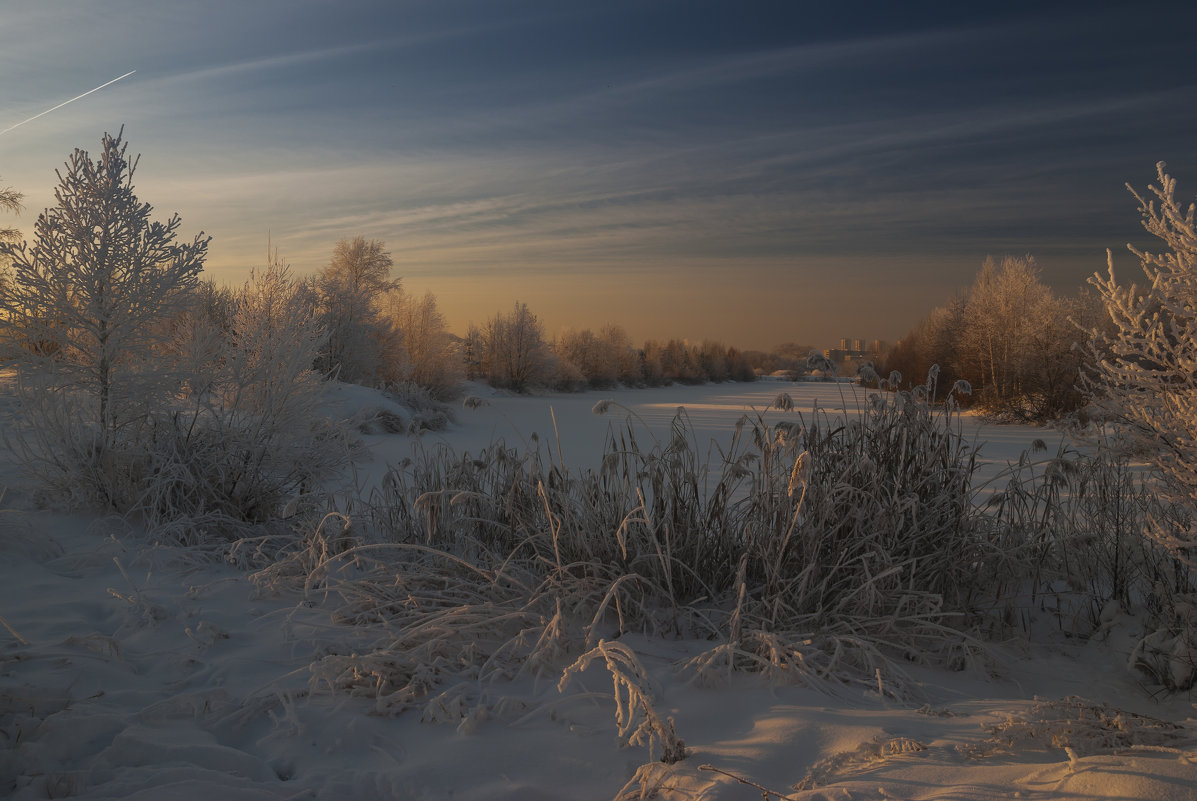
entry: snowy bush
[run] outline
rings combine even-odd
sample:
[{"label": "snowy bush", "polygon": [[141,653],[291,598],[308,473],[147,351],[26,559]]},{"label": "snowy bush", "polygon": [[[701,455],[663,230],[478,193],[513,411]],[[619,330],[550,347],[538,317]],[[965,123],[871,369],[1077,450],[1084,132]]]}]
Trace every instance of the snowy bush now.
[{"label": "snowy bush", "polygon": [[345,432],[318,414],[324,383],[311,366],[325,339],[306,292],[290,276],[287,266],[276,258],[266,269],[253,272],[249,281],[232,295],[228,332],[217,331],[201,316],[181,330],[177,346],[181,363],[188,367],[188,378],[171,413],[154,418],[154,475],[145,507],[158,518],[174,514],[218,514],[245,521],[259,521],[273,516],[291,496],[312,490],[347,460],[349,453]]}]

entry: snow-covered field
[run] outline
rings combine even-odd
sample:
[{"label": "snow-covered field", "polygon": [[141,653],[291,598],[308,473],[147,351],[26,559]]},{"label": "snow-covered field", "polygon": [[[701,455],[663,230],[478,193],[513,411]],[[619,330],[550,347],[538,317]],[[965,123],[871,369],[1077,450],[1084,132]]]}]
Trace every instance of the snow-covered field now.
[{"label": "snow-covered field", "polygon": [[[561,690],[554,679],[520,676],[474,689],[472,708],[451,691],[435,697],[419,712],[379,717],[369,699],[312,691],[310,666],[344,635],[315,595],[265,593],[238,567],[200,558],[186,549],[148,547],[126,523],[39,506],[26,476],[7,452],[0,456],[0,571],[0,790],[14,798],[213,799],[609,799],[633,790],[673,799],[1197,799],[1197,711],[1187,694],[1163,694],[1125,666],[1134,637],[1133,622],[1112,616],[1099,636],[1084,641],[1046,634],[1035,643],[994,644],[988,668],[954,673],[912,666],[916,697],[899,702],[885,687],[801,687],[738,674],[722,687],[697,686],[680,679],[674,667],[702,644],[628,635],[619,641],[634,650],[649,675],[644,684],[659,715],[672,717],[689,755],[672,766],[653,761],[645,747],[620,745],[610,674],[597,668],[584,672]],[[387,465],[439,444],[473,452],[500,437],[510,446],[551,448],[554,458],[578,470],[595,464],[609,426],[632,414],[652,430],[665,431],[679,406],[685,406],[697,438],[726,441],[742,413],[756,411],[772,419],[787,413],[768,409],[779,391],[791,394],[797,409],[858,407],[848,385],[764,382],[519,398],[474,387],[484,404],[456,410],[456,423],[418,438],[392,434],[366,435],[371,451],[350,480],[364,491],[378,483]],[[1040,428],[984,426],[967,418],[992,473],[1040,437],[1052,448],[1060,437]],[[359,387],[335,386],[329,409],[344,417],[387,400]],[[12,403],[0,398],[2,424],[11,425]],[[600,417],[591,411],[604,398],[617,401]]]}]

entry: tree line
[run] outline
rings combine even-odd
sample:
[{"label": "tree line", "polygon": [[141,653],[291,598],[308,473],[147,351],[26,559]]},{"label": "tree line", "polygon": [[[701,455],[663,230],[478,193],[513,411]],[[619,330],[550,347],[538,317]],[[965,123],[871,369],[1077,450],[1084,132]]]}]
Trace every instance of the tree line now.
[{"label": "tree line", "polygon": [[756,374],[742,352],[713,341],[691,344],[675,338],[664,342],[650,340],[637,350],[623,328],[617,325],[604,326],[597,334],[589,329],[565,331],[553,340],[546,339],[541,322],[524,303],[516,303],[511,312],[498,313],[481,326],[471,325],[463,342],[466,373],[472,379],[484,380],[494,386],[520,391],[537,386],[567,391],[625,386],[656,386],[671,383],[693,383],[755,380]]},{"label": "tree line", "polygon": [[[442,402],[456,396],[466,378],[517,391],[548,389],[567,391],[614,386],[754,379],[753,368],[737,350],[714,342],[651,341],[636,349],[623,329],[612,324],[598,331],[569,331],[549,340],[538,317],[523,302],[469,329],[464,339],[450,333],[434,294],[407,294],[384,242],[359,236],[337,241],[329,264],[312,277],[295,277],[277,252],[268,247],[265,263],[242,287],[221,286],[201,276],[209,240],[201,234],[188,243],[175,242],[182,221],[175,215],[164,224],[149,220],[151,208],[132,192],[136,159],[128,158],[122,135],[103,137],[101,157],[94,161],[81,149],[70,157],[56,193],[57,206],[39,217],[31,243],[20,242],[16,229],[0,229],[0,336],[8,359],[33,355],[52,358],[61,366],[85,364],[100,399],[99,419],[107,419],[113,379],[139,361],[195,356],[198,340],[231,344],[243,339],[236,322],[268,283],[276,309],[293,309],[320,332],[309,368],[327,378],[382,387],[409,387]],[[0,194],[0,209],[18,213],[22,195],[6,187]]]},{"label": "tree line", "polygon": [[1033,256],[987,257],[970,287],[924,317],[881,359],[879,375],[896,373],[902,377],[895,385],[908,388],[924,383],[934,364],[938,366],[937,384],[947,390],[963,379],[972,390],[970,395],[953,395],[964,405],[971,405],[999,418],[1035,421],[1057,420],[1078,410],[1087,403],[1081,380],[1086,369],[1093,365],[1092,354],[1080,346],[1111,325],[1098,294],[1084,289],[1072,295],[1058,295],[1042,282],[1040,270]]}]

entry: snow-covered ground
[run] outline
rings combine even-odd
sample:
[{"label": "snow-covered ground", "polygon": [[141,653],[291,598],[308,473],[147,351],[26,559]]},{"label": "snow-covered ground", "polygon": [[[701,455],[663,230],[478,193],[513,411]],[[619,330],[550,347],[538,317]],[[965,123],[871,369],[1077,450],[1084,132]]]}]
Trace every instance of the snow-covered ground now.
[{"label": "snow-covered ground", "polygon": [[[673,665],[694,653],[695,642],[623,637],[645,666],[656,712],[672,718],[690,756],[672,766],[652,761],[645,747],[619,745],[610,676],[600,670],[585,672],[561,692],[555,681],[525,677],[485,687],[486,702],[463,716],[450,693],[420,713],[377,717],[367,699],[310,691],[311,665],[341,634],[327,611],[309,599],[260,592],[244,570],[167,547],[149,548],[124,522],[36,506],[33,487],[8,453],[0,457],[0,618],[0,791],[17,798],[208,799],[611,799],[626,788],[678,799],[1158,799],[1197,799],[1197,717],[1191,696],[1161,693],[1125,667],[1134,634],[1131,621],[1112,616],[1102,635],[1085,641],[1048,636],[1036,644],[996,644],[988,671],[951,672],[911,667],[920,697],[899,703],[883,687],[863,689],[771,685],[758,676],[737,675],[724,687],[693,686],[678,678]],[[501,437],[511,446],[551,448],[555,458],[578,470],[596,463],[607,429],[629,415],[660,433],[683,405],[699,440],[729,438],[740,415],[756,411],[772,419],[788,413],[768,409],[779,392],[789,392],[797,409],[858,407],[849,385],[762,383],[518,397],[474,387],[484,404],[455,410],[456,423],[418,438],[393,434],[366,434],[371,450],[351,479],[365,490],[378,481],[388,464],[436,445],[474,451]],[[1053,447],[1060,437],[1040,428],[987,426],[965,418],[992,470],[1017,456],[1036,437]],[[344,417],[388,401],[359,387],[334,387],[329,408]],[[0,423],[11,425],[12,404],[0,397]],[[604,398],[616,401],[602,417],[591,411]],[[1062,734],[1076,745],[1069,751],[1052,744]]]}]

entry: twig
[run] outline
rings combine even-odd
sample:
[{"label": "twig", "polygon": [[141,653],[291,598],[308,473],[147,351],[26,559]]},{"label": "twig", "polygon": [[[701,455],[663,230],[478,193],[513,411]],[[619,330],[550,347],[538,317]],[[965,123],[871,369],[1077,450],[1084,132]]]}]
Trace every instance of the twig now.
[{"label": "twig", "polygon": [[8,622],[3,616],[0,616],[0,622],[16,639],[22,646],[29,646],[30,643],[21,636]]},{"label": "twig", "polygon": [[742,784],[753,787],[762,792],[762,798],[766,801],[772,796],[781,801],[795,801],[792,797],[767,788],[750,780],[727,771],[715,767],[709,764],[703,764],[698,767],[698,770],[718,773],[729,777],[737,781]]}]

